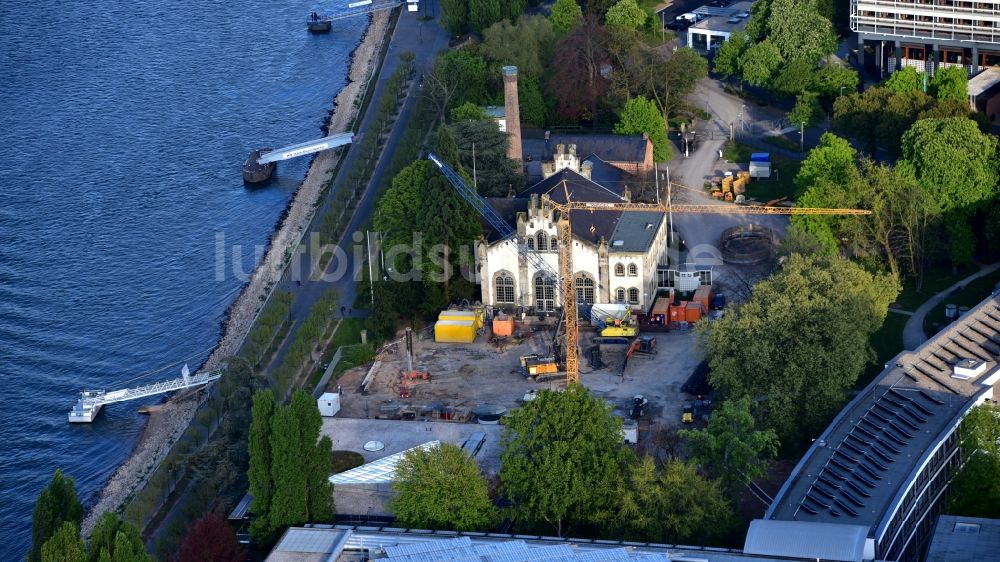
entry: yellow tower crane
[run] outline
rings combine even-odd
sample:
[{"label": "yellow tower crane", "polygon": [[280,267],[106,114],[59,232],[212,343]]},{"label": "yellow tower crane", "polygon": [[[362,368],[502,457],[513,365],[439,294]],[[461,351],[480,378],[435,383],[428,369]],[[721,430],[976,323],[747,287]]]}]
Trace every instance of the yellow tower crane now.
[{"label": "yellow tower crane", "polygon": [[[565,341],[564,346],[565,368],[567,384],[579,384],[578,318],[572,256],[573,243],[570,212],[575,210],[625,212],[643,212],[733,215],[735,214],[762,215],[870,215],[871,211],[859,209],[794,208],[770,206],[725,204],[693,205],[689,204],[673,205],[669,197],[665,203],[601,202],[571,201],[567,182],[563,180],[562,184],[566,199],[563,203],[555,202],[545,194],[542,200],[560,213],[557,222],[559,242],[559,269],[557,282],[561,283]],[[442,172],[463,198],[473,206],[501,236],[516,238],[516,233],[506,221],[497,215],[490,205],[452,169],[432,153],[427,156]],[[529,260],[536,269],[544,274],[550,267],[525,245],[524,241],[516,240],[519,253]]]}]

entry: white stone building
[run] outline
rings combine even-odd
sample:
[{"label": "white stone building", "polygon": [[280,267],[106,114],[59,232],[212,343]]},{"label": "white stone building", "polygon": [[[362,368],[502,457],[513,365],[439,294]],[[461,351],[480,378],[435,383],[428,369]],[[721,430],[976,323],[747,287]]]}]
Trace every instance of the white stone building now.
[{"label": "white stone building", "polygon": [[[573,211],[570,218],[573,232],[573,271],[578,299],[588,303],[626,303],[641,311],[647,308],[655,297],[657,285],[657,264],[666,263],[668,225],[664,213],[595,211]],[[627,201],[630,195],[624,181],[614,181],[606,188],[590,178],[622,177],[616,168],[592,155],[581,162],[573,146],[560,145],[555,160],[559,167],[546,170],[546,178],[515,197],[487,199],[498,213],[516,227],[518,237],[550,266],[553,272],[559,272],[557,220],[559,213],[549,202],[565,202],[567,189],[571,200],[603,202]],[[533,312],[553,311],[563,305],[560,291],[551,280],[517,252],[516,241],[499,239],[498,235],[487,230],[488,234],[477,244],[476,257],[484,304],[507,310],[522,309]]]}]

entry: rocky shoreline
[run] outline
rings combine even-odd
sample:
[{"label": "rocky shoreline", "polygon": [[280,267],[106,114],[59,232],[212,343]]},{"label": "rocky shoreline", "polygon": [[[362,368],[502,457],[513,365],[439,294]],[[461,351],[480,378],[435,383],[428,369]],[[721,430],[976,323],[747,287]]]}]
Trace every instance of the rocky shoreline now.
[{"label": "rocky shoreline", "polygon": [[[236,299],[227,310],[219,342],[200,370],[205,371],[220,367],[224,359],[237,353],[270,291],[280,280],[284,272],[284,257],[286,250],[295,247],[310,223],[330,172],[337,164],[340,155],[327,150],[314,158],[303,181],[295,192],[270,239],[267,252]],[[150,476],[191,422],[200,402],[200,392],[177,395],[152,413],[144,430],[129,456],[107,481],[82,525],[83,535],[89,535],[98,517],[106,511],[120,511],[131,497],[144,486]],[[356,117],[366,85],[377,64],[377,57],[387,33],[390,17],[389,12],[383,11],[372,15],[361,41],[352,53],[347,83],[337,95],[325,127],[327,135],[345,131]]]}]

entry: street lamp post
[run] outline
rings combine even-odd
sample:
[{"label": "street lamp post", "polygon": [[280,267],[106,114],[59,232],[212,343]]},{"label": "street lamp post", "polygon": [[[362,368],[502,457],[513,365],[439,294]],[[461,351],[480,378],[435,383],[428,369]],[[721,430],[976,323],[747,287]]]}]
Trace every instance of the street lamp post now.
[{"label": "street lamp post", "polygon": [[804,154],[804,132],[805,122],[802,122],[800,128],[800,152]]},{"label": "street lamp post", "polygon": [[840,96],[843,96],[843,91],[844,93],[845,86],[841,86],[840,89]]}]

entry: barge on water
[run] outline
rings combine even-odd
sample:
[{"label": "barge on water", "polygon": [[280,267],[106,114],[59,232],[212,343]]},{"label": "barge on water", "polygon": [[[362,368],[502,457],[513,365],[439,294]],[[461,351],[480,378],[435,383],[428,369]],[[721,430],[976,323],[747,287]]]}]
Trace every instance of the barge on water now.
[{"label": "barge on water", "polygon": [[332,17],[330,16],[321,15],[315,12],[312,12],[307,21],[307,28],[310,33],[326,33],[332,30]]},{"label": "barge on water", "polygon": [[255,150],[248,156],[243,165],[243,175],[244,183],[248,185],[261,185],[267,183],[271,178],[276,168],[276,162],[269,162],[262,164],[259,161],[262,155],[272,151],[272,148],[260,148]]}]

